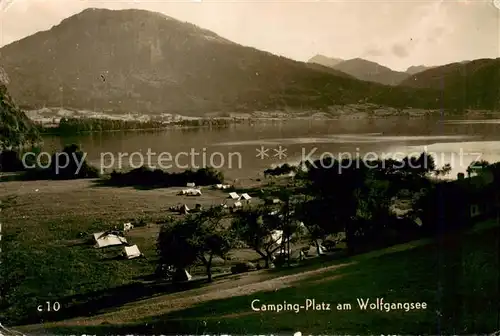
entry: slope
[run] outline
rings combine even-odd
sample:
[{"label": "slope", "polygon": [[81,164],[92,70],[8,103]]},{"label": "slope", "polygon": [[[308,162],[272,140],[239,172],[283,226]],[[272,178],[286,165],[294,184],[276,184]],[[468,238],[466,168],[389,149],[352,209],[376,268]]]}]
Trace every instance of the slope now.
[{"label": "slope", "polygon": [[500,58],[495,59],[482,59],[466,62],[453,63],[433,68],[414,75],[401,83],[401,86],[405,86],[413,88],[426,88],[439,90],[446,101],[453,102],[453,106],[462,106],[470,108],[479,108],[497,110],[500,108]]},{"label": "slope", "polygon": [[377,103],[402,106],[435,104],[434,96],[420,93],[414,90],[400,89],[389,90],[382,86],[359,81],[325,68],[313,68],[309,65],[236,44],[211,32],[157,13],[141,10],[124,10],[89,9],[66,19],[52,29],[35,34],[0,49],[0,59],[11,79],[9,90],[23,107],[59,106],[86,109],[97,109],[110,112],[173,113],[198,115],[213,111],[230,110],[268,110],[291,107],[323,108],[333,105],[371,101]]}]

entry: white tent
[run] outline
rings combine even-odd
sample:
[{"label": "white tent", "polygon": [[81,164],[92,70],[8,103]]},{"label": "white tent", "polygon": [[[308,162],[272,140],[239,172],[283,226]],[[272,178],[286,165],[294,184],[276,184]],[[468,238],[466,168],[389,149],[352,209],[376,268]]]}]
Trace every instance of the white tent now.
[{"label": "white tent", "polygon": [[242,207],[242,203],[238,201],[234,203],[233,206],[235,208]]},{"label": "white tent", "polygon": [[273,230],[271,233],[270,238],[271,242],[273,242],[278,245],[280,245],[282,242],[283,230]]},{"label": "white tent", "polygon": [[[267,238],[265,243],[269,243],[277,245],[281,245],[283,242],[283,230],[273,230]],[[287,240],[289,239],[285,239],[285,242],[289,241]]]},{"label": "white tent", "polygon": [[230,194],[229,192],[229,198],[236,199],[234,200],[239,199],[239,195],[235,192],[231,192]]},{"label": "white tent", "polygon": [[189,189],[186,194],[189,196],[200,196],[202,195],[201,190],[197,189]]},{"label": "white tent", "polygon": [[[318,255],[318,250],[315,245],[311,245],[307,251],[307,255],[309,256]],[[327,252],[326,248],[322,245],[320,245],[319,248],[319,255],[323,255]]]},{"label": "white tent", "polygon": [[190,210],[187,206],[187,204],[186,206],[185,204],[181,206],[179,210],[180,212],[184,214],[188,214]]},{"label": "white tent", "polygon": [[133,229],[134,226],[129,222],[130,223],[124,223],[123,231],[127,231]]},{"label": "white tent", "polygon": [[134,246],[125,246],[123,251],[123,255],[128,259],[131,259],[139,257],[142,255],[137,245],[132,245]]},{"label": "white tent", "polygon": [[223,185],[221,184],[216,184],[215,187],[217,189],[223,189]]},{"label": "white tent", "polygon": [[179,192],[178,195],[196,196],[198,196],[202,195],[201,190],[197,189],[189,188],[191,189],[185,189]]},{"label": "white tent", "polygon": [[106,234],[106,232],[98,232],[100,233],[95,233],[93,234],[95,242],[96,242],[95,247],[96,248],[100,248],[119,245],[126,244],[127,242],[126,238],[113,234]]},{"label": "white tent", "polygon": [[251,199],[251,195],[250,197],[247,193],[243,193],[240,197],[239,199],[242,200],[242,199],[247,200],[247,201]]},{"label": "white tent", "polygon": [[[290,252],[290,260],[304,260],[306,256],[305,255],[301,250],[295,250]],[[286,256],[287,252],[285,251],[277,251],[274,256],[274,258],[282,256]]]},{"label": "white tent", "polygon": [[195,183],[191,182],[189,183],[188,184],[187,182],[186,187],[193,188],[195,187]]}]

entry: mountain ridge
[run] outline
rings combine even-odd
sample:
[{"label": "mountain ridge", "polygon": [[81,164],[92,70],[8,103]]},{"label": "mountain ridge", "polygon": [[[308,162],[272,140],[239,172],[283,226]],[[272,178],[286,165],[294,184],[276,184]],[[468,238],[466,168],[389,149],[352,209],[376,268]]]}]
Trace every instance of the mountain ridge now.
[{"label": "mountain ridge", "polygon": [[[325,108],[329,105],[335,105],[367,101],[373,98],[381,103],[392,102],[385,88],[371,83],[361,82],[334,70],[313,66],[235,43],[225,39],[210,31],[154,12],[132,9],[122,10],[88,9],[63,20],[47,31],[40,32],[0,48],[0,60],[10,77],[9,90],[24,108],[41,108],[48,106],[66,106],[74,108],[95,109],[116,113],[137,111],[151,114],[168,113],[191,115],[217,111],[264,110],[292,107]],[[396,104],[405,104],[413,98],[409,92]]]},{"label": "mountain ridge", "polygon": [[372,82],[386,85],[397,86],[410,75],[405,72],[396,71],[390,68],[362,58],[356,58],[345,60],[338,58],[332,58],[318,54],[308,60],[308,63],[314,64],[314,63],[323,65],[342,72],[360,80]]},{"label": "mountain ridge", "polygon": [[500,58],[493,59],[489,58],[483,58],[470,61],[465,61],[452,63],[442,66],[429,69],[414,75],[401,83],[401,86],[405,86],[420,89],[430,89],[439,91],[445,99],[455,101],[455,105],[467,105],[474,108],[482,108],[494,110],[500,110]]},{"label": "mountain ridge", "polygon": [[[296,61],[232,42],[210,31],[159,13],[134,9],[121,10],[87,9],[62,21],[48,30],[37,33],[0,48],[0,61],[9,76],[9,91],[22,107],[33,109],[56,106],[95,110],[112,113],[125,113],[199,115],[215,112],[263,111],[303,109],[326,109],[330,106],[364,103],[395,107],[435,108],[445,105],[436,89],[389,86],[357,78],[337,69],[316,64]],[[355,60],[351,62],[373,67],[374,62]],[[379,72],[387,72],[386,68],[378,67]],[[349,60],[338,65],[349,65]]]}]

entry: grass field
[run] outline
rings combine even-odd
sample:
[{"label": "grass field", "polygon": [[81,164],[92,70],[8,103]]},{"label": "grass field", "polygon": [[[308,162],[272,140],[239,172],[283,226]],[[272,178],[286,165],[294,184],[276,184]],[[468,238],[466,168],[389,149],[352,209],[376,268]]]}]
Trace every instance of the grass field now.
[{"label": "grass field", "polygon": [[[118,251],[108,250],[104,252],[81,244],[75,236],[80,232],[97,230],[135,218],[143,210],[150,223],[165,217],[165,208],[180,201],[174,190],[157,189],[138,192],[130,188],[95,188],[90,181],[4,182],[0,195],[19,194],[18,204],[4,213],[2,262],[17,262],[27,277],[13,293],[19,300],[18,311],[32,312],[24,324],[35,324],[16,328],[27,333],[157,334],[218,333],[245,334],[296,332],[319,334],[466,334],[489,333],[499,329],[499,239],[497,222],[482,223],[474,232],[440,241],[423,240],[342,260],[318,259],[293,269],[260,271],[243,275],[221,276],[211,285],[199,285],[196,281],[181,288],[146,281],[155,268],[154,244],[158,226],[153,224],[131,231],[130,241],[137,243],[147,258],[127,261],[114,259]],[[330,303],[332,311],[270,312],[256,312],[251,310],[251,301],[258,298],[263,303],[303,303],[307,298]],[[384,302],[426,302],[429,309],[422,311],[361,311],[356,303],[356,298],[384,298]],[[62,309],[54,314],[36,312],[36,306],[49,300],[62,302]],[[195,199],[197,203],[219,202],[225,195],[217,191],[209,191],[203,200]],[[353,309],[341,311],[335,309],[338,303],[350,303]],[[251,258],[253,251],[241,251],[241,259]]]},{"label": "grass field", "polygon": [[[483,334],[498,330],[499,295],[498,262],[498,225],[462,236],[454,242],[444,241],[444,245],[455,244],[460,249],[452,253],[436,242],[421,241],[355,257],[347,260],[307,266],[303,269],[277,271],[266,274],[259,272],[236,279],[220,281],[208,287],[176,294],[169,294],[127,305],[98,316],[64,321],[57,323],[26,327],[22,330],[41,330],[52,333],[169,333],[225,333],[236,334],[279,333],[300,331],[304,334]],[[331,303],[332,311],[270,312],[256,312],[251,310],[251,302],[255,299],[260,299],[262,303],[302,303],[308,298]],[[423,311],[403,312],[361,311],[356,304],[356,298],[384,298],[384,302],[426,302],[429,308]],[[337,303],[351,303],[352,310],[335,310]]]},{"label": "grass field", "polygon": [[[180,188],[148,190],[136,190],[132,188],[115,188],[101,187],[89,180],[71,181],[1,182],[0,199],[10,195],[16,195],[15,204],[2,212],[2,252],[0,256],[2,263],[16,270],[21,281],[6,293],[15,304],[10,311],[0,313],[3,321],[38,321],[42,318],[53,318],[37,311],[37,306],[47,301],[58,301],[67,308],[69,314],[92,313],[95,309],[114,304],[110,296],[113,291],[128,292],[127,299],[134,299],[152,293],[143,284],[156,268],[156,256],[155,245],[160,225],[156,224],[173,215],[166,210],[171,206],[183,202],[193,209],[197,202],[205,206],[222,203],[227,194],[217,190],[206,189],[201,197],[176,196]],[[78,236],[82,233],[91,234],[117,226],[121,228],[124,222],[142,219],[147,225],[135,228],[127,234],[128,243],[137,244],[146,259],[118,260],[121,248],[94,249]],[[254,259],[258,256],[252,250],[239,250],[230,261],[217,260],[213,272],[224,271],[240,260]],[[190,270],[194,276],[203,272],[203,268],[195,268]]]}]

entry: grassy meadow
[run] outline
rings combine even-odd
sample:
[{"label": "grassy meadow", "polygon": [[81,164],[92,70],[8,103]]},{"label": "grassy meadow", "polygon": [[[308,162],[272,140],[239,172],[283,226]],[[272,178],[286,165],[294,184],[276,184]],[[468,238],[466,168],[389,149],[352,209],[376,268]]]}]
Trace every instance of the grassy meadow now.
[{"label": "grassy meadow", "polygon": [[[222,203],[227,195],[220,191],[206,189],[202,197],[177,196],[178,188],[137,191],[133,188],[113,188],[99,186],[91,180],[75,180],[71,181],[55,181],[3,182],[0,192],[0,198],[16,195],[12,205],[2,211],[2,263],[16,273],[11,276],[18,280],[7,289],[5,294],[14,305],[12,310],[0,313],[11,321],[20,323],[33,322],[43,319],[59,319],[67,315],[92,314],[96,308],[116,304],[116,292],[127,293],[124,301],[150,295],[154,290],[145,285],[155,270],[157,257],[155,245],[160,226],[168,217],[177,215],[168,211],[170,206],[185,202],[192,209],[197,202],[205,206]],[[129,243],[137,245],[146,258],[127,260],[119,259],[122,247],[112,247],[104,249],[95,249],[86,240],[92,233],[110,229],[115,226],[122,227],[124,222],[143,222],[125,235]],[[217,260],[214,269],[214,273],[226,271],[238,260],[255,259],[257,255],[251,250],[240,250],[232,261]],[[38,312],[36,308],[47,301],[58,301],[64,308],[56,313]],[[203,268],[194,268],[190,270],[194,277],[204,274]]]}]

